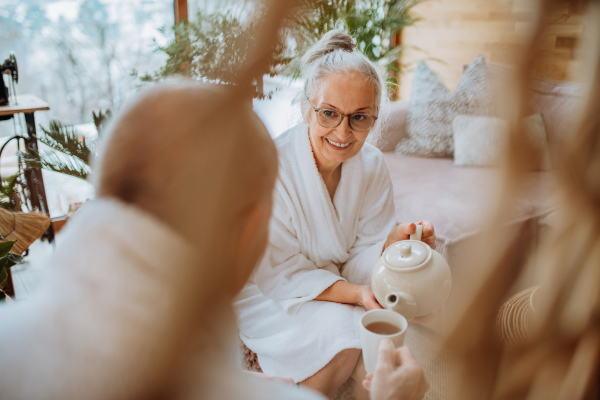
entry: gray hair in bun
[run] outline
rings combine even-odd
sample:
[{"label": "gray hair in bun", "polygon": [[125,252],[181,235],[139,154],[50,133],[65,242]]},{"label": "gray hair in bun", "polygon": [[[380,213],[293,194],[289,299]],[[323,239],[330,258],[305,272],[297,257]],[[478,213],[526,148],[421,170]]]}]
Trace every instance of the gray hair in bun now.
[{"label": "gray hair in bun", "polygon": [[[328,32],[305,53],[301,60],[302,68],[302,75],[305,79],[304,92],[308,98],[312,99],[320,81],[327,75],[333,73],[344,73],[355,72],[364,76],[375,88],[376,103],[380,110],[383,102],[387,100],[387,96],[383,96],[385,89],[385,83],[377,67],[365,56],[357,50],[353,38],[343,29],[337,27]],[[307,115],[309,104],[302,104],[302,114]]]}]

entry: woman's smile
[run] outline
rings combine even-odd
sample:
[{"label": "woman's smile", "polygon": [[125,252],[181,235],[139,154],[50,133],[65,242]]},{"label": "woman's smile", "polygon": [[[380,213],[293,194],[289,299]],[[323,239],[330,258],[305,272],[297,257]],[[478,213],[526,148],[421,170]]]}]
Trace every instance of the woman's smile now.
[{"label": "woman's smile", "polygon": [[348,143],[344,143],[331,140],[327,138],[324,138],[331,148],[337,151],[343,151],[348,149],[353,143],[353,142]]}]

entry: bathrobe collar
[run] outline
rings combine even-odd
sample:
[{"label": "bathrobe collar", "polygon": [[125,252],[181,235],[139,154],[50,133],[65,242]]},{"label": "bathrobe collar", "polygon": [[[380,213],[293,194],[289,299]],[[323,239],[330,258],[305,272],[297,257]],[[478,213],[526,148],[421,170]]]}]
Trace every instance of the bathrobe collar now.
[{"label": "bathrobe collar", "polygon": [[363,162],[362,149],[353,157],[342,163],[341,178],[332,201],[321,175],[318,170],[310,142],[307,124],[300,124],[294,135],[296,140],[295,149],[302,173],[302,183],[305,187],[304,193],[311,193],[316,197],[308,202],[310,209],[305,212],[305,216],[326,222],[331,241],[330,245],[334,255],[342,264],[348,257],[347,249],[351,247],[347,233],[352,231],[352,227],[358,216],[359,205],[362,200],[363,186]]}]

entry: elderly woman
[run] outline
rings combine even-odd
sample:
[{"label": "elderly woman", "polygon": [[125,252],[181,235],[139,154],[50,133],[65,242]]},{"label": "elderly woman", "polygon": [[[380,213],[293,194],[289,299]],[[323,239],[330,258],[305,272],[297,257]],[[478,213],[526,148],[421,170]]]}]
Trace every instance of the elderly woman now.
[{"label": "elderly woman", "polygon": [[[242,341],[256,353],[264,373],[287,377],[330,396],[353,374],[361,355],[361,345],[358,321],[365,309],[381,308],[374,296],[369,283],[372,268],[384,249],[393,242],[407,239],[415,230],[415,223],[396,225],[391,181],[383,156],[379,150],[365,142],[370,131],[376,127],[381,103],[384,99],[384,84],[378,71],[366,57],[356,51],[353,39],[342,30],[332,30],[311,48],[302,58],[305,89],[302,105],[304,122],[275,139],[280,159],[279,175],[274,194],[274,206],[267,251],[261,263],[240,295],[236,304]],[[431,223],[423,221],[423,241],[435,247],[435,237]],[[364,369],[360,377],[354,374],[361,383],[364,377]]]}]

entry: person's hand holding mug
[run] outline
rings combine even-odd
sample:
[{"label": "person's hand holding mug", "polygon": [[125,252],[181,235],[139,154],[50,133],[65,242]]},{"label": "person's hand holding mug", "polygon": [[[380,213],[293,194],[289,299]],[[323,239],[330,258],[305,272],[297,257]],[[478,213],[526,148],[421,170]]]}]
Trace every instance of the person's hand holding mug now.
[{"label": "person's hand holding mug", "polygon": [[381,342],[379,348],[377,365],[374,373],[367,374],[366,378],[363,382],[363,386],[370,391],[372,400],[421,400],[429,388],[429,385],[424,376],[423,371],[410,350],[406,347],[402,347],[396,350],[391,341],[386,339]]}]

